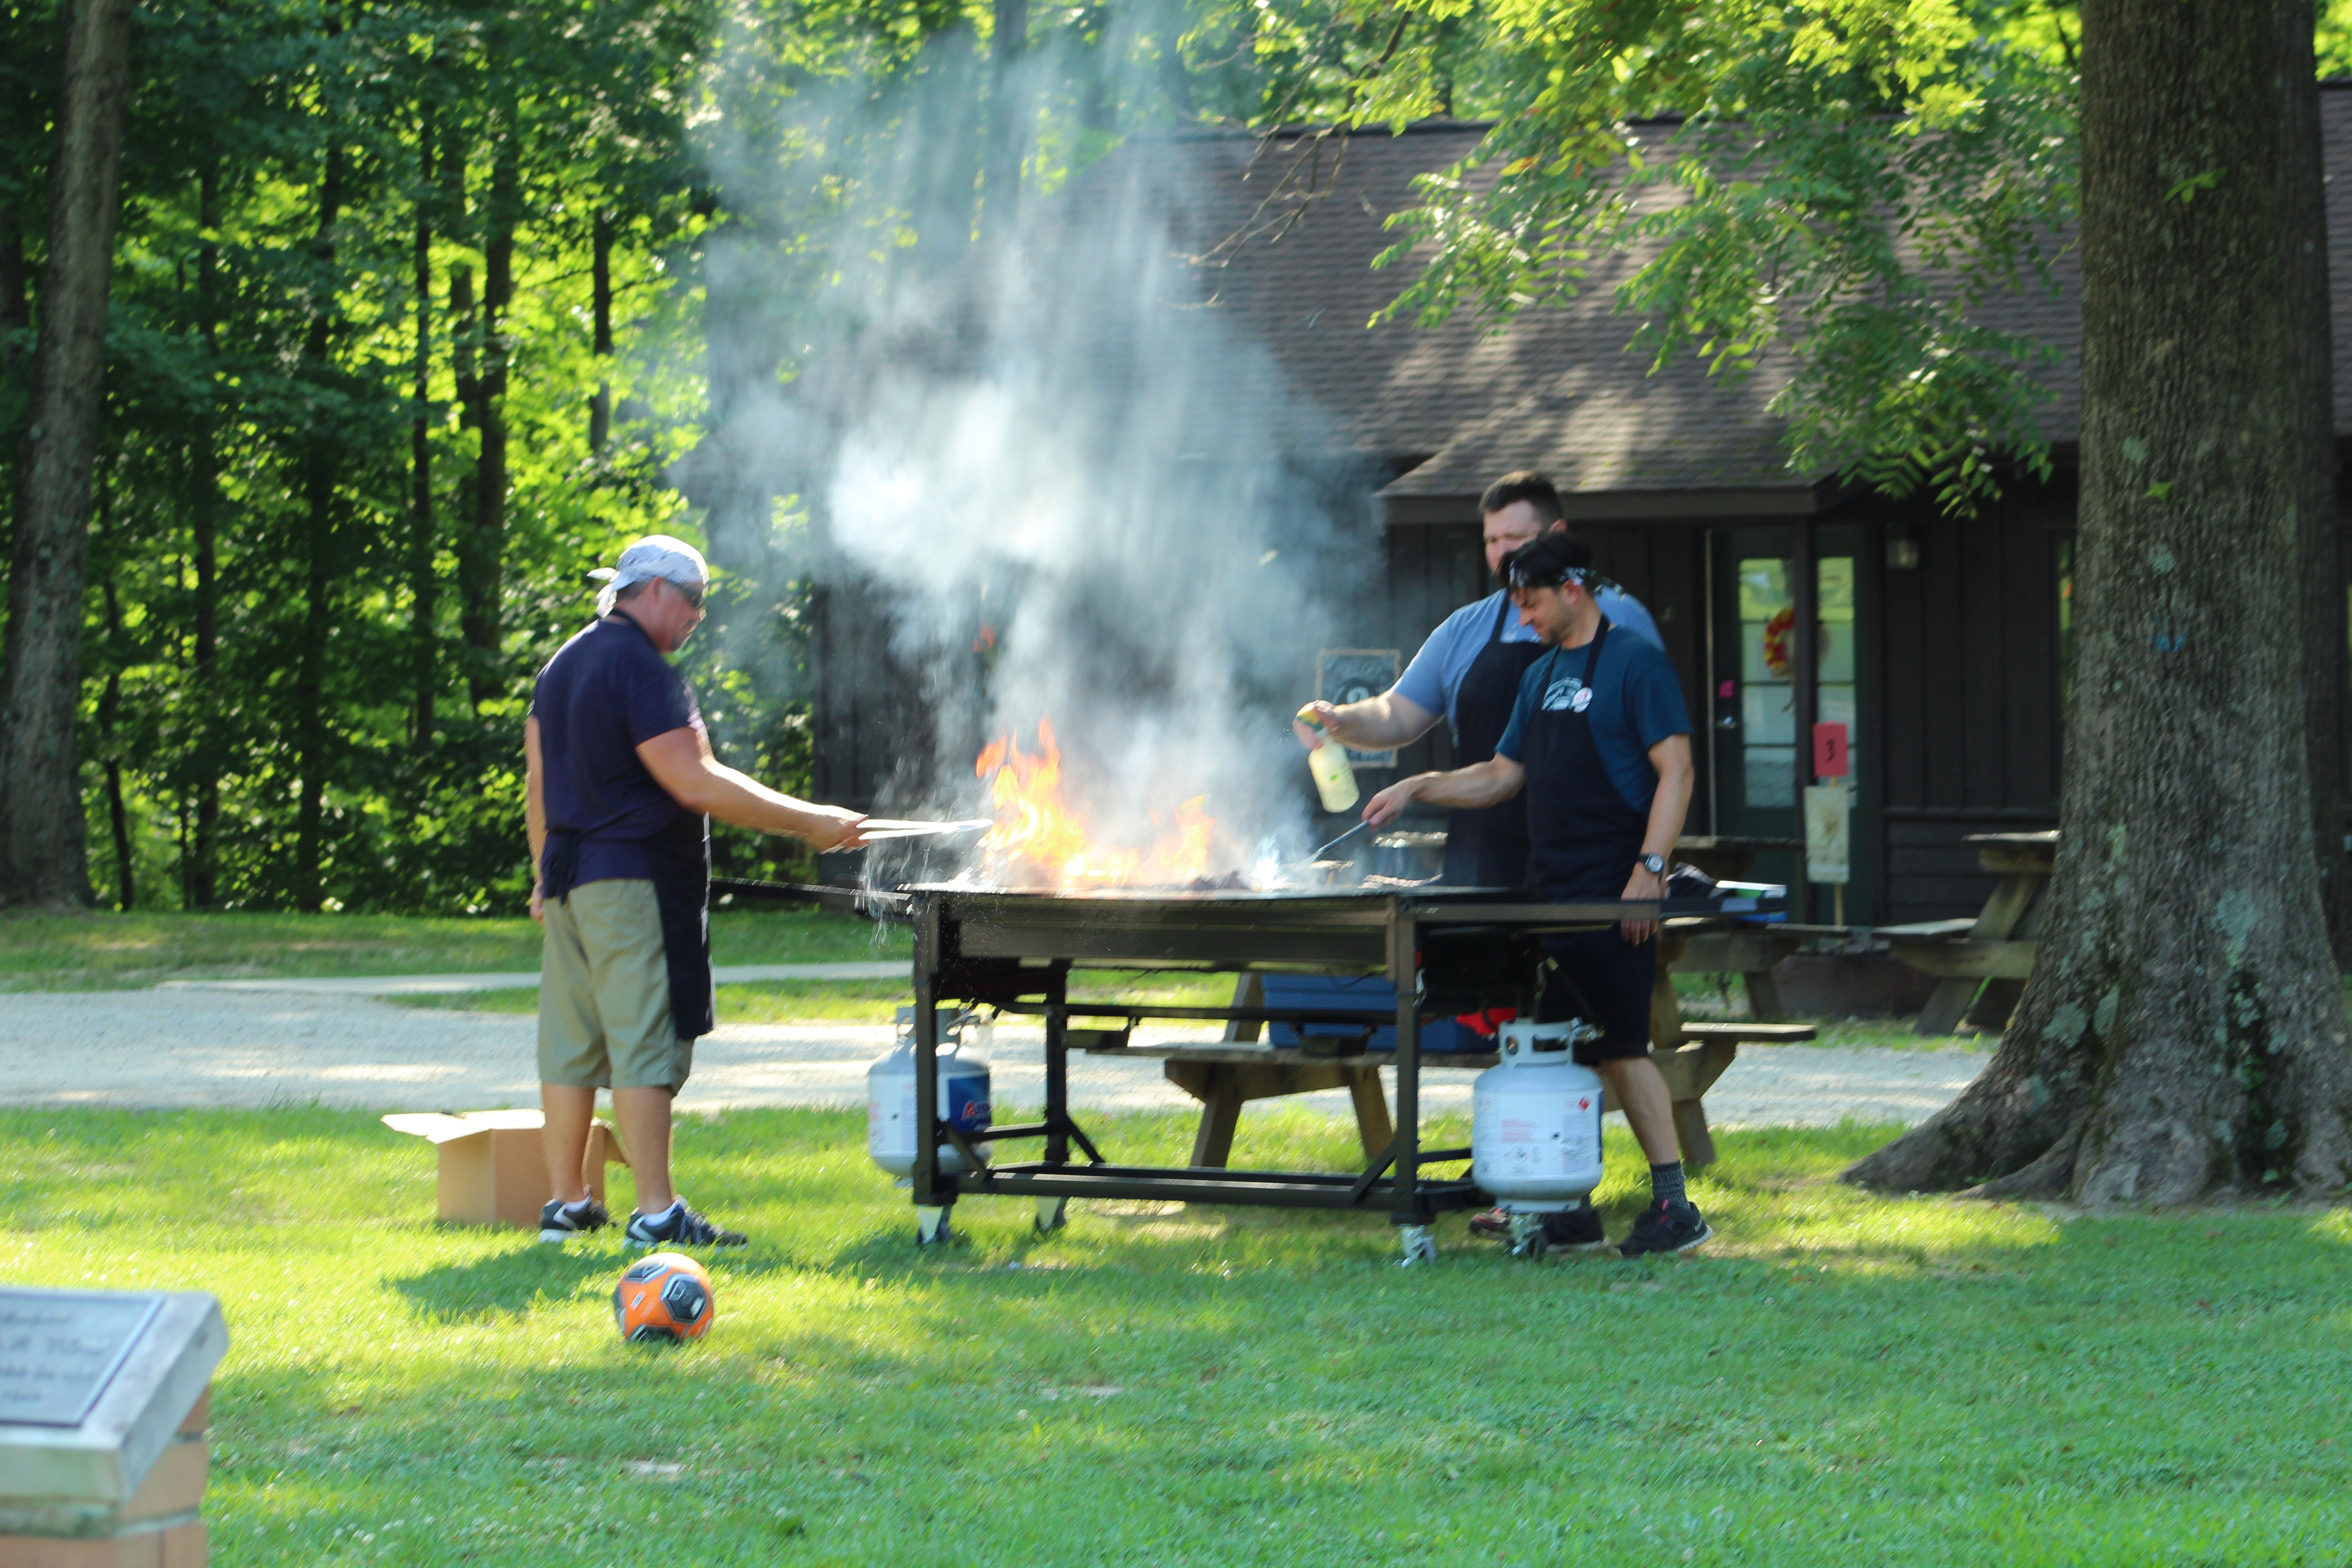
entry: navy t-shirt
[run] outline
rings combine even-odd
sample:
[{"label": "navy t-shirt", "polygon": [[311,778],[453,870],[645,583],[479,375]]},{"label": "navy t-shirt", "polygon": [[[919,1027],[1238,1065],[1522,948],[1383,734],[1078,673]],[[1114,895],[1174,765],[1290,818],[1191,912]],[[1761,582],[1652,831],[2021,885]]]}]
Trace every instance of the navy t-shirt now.
[{"label": "navy t-shirt", "polygon": [[[1678,681],[1670,661],[1658,645],[1637,637],[1612,635],[1602,646],[1592,674],[1593,696],[1586,710],[1594,743],[1612,783],[1630,807],[1646,815],[1656,787],[1656,773],[1648,755],[1649,748],[1671,735],[1689,733],[1690,725]],[[1532,664],[1523,677],[1512,715],[1496,752],[1515,762],[1524,761],[1524,735],[1538,706],[1550,711],[1570,709],[1581,685],[1590,645],[1554,650]]]},{"label": "navy t-shirt", "polygon": [[684,811],[646,770],[634,750],[640,742],[683,727],[705,731],[692,689],[635,623],[617,615],[592,624],[564,645],[537,677],[530,712],[539,721],[544,808],[549,827],[580,835],[576,883],[621,879],[649,879],[652,874],[644,842],[669,829]]}]

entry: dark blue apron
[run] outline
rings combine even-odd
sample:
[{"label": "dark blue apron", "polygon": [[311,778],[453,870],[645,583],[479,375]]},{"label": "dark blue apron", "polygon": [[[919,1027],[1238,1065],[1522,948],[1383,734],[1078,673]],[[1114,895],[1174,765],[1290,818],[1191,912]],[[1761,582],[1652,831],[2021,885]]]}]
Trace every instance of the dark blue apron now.
[{"label": "dark blue apron", "polygon": [[[1627,805],[1612,780],[1593,738],[1589,707],[1602,699],[1593,691],[1592,678],[1612,624],[1603,618],[1586,654],[1581,679],[1584,707],[1544,708],[1541,694],[1524,737],[1525,799],[1532,845],[1524,882],[1548,900],[1620,898],[1638,862],[1647,826],[1647,816]],[[1547,694],[1561,651],[1555,648],[1546,660],[1541,690]]]},{"label": "dark blue apron", "polygon": [[[710,1033],[715,1026],[715,984],[709,961],[708,910],[709,876],[709,818],[680,806],[666,828],[642,842],[648,862],[664,942],[674,1026],[680,1040],[691,1040]],[[576,883],[579,832],[549,825],[541,871],[543,896],[551,901],[564,899]],[[631,616],[616,612],[616,616],[642,631]]]},{"label": "dark blue apron", "polygon": [[[1463,768],[1490,760],[1509,722],[1525,671],[1545,652],[1540,642],[1507,643],[1501,639],[1514,605],[1505,594],[1488,641],[1465,673],[1454,700],[1454,765]],[[1449,814],[1442,881],[1446,885],[1517,888],[1525,876],[1529,850],[1527,802],[1524,794],[1490,808],[1456,808]]]}]

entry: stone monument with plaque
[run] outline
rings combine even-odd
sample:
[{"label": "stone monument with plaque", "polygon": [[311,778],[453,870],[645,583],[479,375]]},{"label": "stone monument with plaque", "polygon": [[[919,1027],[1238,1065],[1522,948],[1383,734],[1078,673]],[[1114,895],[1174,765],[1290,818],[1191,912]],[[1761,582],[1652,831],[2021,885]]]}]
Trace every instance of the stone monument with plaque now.
[{"label": "stone monument with plaque", "polygon": [[211,1294],[100,1291],[0,1287],[0,1568],[202,1568],[208,1552],[200,1506],[208,1476],[207,1420],[210,1380],[227,1346],[227,1331],[218,1302]]}]

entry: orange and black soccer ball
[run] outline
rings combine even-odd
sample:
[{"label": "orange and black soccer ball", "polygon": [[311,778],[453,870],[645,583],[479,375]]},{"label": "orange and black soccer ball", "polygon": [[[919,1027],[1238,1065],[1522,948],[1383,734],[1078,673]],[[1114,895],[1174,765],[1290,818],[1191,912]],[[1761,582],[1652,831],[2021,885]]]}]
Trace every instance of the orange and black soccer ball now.
[{"label": "orange and black soccer ball", "polygon": [[614,1311],[618,1330],[626,1342],[678,1342],[700,1338],[715,1319],[715,1292],[709,1275],[695,1258],[673,1252],[655,1252],[635,1262],[625,1271],[614,1293]]}]

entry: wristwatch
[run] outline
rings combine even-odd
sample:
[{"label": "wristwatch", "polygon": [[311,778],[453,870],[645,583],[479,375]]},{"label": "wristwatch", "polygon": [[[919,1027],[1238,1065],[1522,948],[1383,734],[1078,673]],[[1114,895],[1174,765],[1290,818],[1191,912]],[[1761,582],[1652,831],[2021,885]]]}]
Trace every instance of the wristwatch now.
[{"label": "wristwatch", "polygon": [[1655,853],[1643,855],[1639,862],[1640,867],[1653,875],[1663,879],[1666,874],[1667,865],[1664,856]]}]

